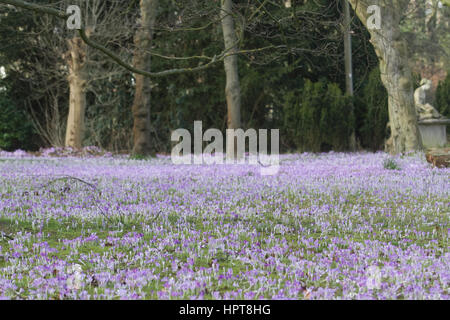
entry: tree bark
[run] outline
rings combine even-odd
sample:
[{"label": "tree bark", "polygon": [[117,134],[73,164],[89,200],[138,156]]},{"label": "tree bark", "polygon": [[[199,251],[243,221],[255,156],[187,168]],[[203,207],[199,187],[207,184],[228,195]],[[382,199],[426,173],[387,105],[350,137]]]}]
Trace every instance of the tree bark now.
[{"label": "tree bark", "polygon": [[350,13],[349,4],[347,0],[343,0],[344,12],[344,42],[345,62],[346,84],[346,91],[349,96],[353,96],[354,90],[353,90],[352,57],[351,31],[351,18]]},{"label": "tree bark", "polygon": [[[408,151],[419,150],[422,146],[418,128],[413,96],[413,88],[411,71],[408,64],[408,58],[407,43],[403,38],[399,27],[400,21],[407,8],[409,0],[349,0],[358,17],[367,28],[371,36],[371,42],[374,47],[380,63],[381,79],[388,92],[389,118],[389,124],[391,131],[391,136],[386,145],[386,150],[392,153],[403,153]],[[379,29],[368,26],[368,19],[374,13],[367,13],[367,8],[372,5],[377,5],[381,11],[381,23]]]},{"label": "tree bark", "polygon": [[[230,54],[224,60],[224,65],[226,76],[226,86],[225,90],[227,105],[227,129],[238,129],[241,125],[241,117],[240,113],[241,103],[241,98],[240,85],[238,71],[238,55]],[[232,8],[233,4],[232,0],[221,0],[221,18],[226,54],[234,53],[238,51],[237,44],[237,38],[235,30],[234,20],[232,14]],[[235,158],[237,144],[235,140],[234,148],[229,148],[233,145],[227,142],[227,157]],[[236,139],[232,137],[227,136],[227,138]]]},{"label": "tree bark", "polygon": [[[346,91],[347,95],[353,97],[354,93],[353,84],[353,73],[352,52],[351,29],[351,20],[349,4],[347,0],[342,0],[344,8],[344,46],[346,82]],[[349,139],[349,146],[351,151],[356,151],[356,136],[354,126]],[[354,106],[352,101],[350,105],[352,116],[354,113]]]},{"label": "tree bark", "polygon": [[[150,117],[151,83],[150,78],[139,74],[135,74],[135,94],[132,109],[134,123],[133,124],[133,148],[132,153],[135,155],[149,155],[151,152]],[[136,33],[134,41],[135,47],[133,62],[134,67],[138,69],[149,70],[151,62],[151,57],[150,53],[153,39],[153,29],[156,19],[158,4],[158,0],[140,0],[140,27]]]},{"label": "tree bark", "polygon": [[85,90],[87,82],[86,61],[86,56],[87,46],[79,36],[68,40],[69,52],[68,58],[69,72],[68,79],[70,91],[69,106],[69,113],[67,123],[65,141],[65,146],[78,149],[82,147],[82,143],[84,131],[84,123],[86,104],[86,94]]}]

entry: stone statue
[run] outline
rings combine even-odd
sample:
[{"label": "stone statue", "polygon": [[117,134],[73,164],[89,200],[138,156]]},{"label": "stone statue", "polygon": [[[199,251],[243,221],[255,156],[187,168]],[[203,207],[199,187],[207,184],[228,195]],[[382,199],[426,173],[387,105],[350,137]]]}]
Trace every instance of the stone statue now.
[{"label": "stone statue", "polygon": [[443,119],[443,117],[430,103],[432,102],[431,89],[432,81],[424,78],[420,83],[421,86],[414,91],[414,97],[415,105],[419,121],[423,120],[432,119]]}]

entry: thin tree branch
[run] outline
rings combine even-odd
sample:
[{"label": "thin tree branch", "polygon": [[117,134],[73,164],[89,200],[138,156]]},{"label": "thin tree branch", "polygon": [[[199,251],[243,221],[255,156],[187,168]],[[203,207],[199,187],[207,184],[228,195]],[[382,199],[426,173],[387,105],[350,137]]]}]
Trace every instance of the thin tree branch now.
[{"label": "thin tree branch", "polygon": [[210,67],[217,62],[224,59],[223,58],[219,59],[214,58],[209,62],[207,64],[192,68],[188,68],[172,69],[159,72],[149,72],[144,70],[138,69],[130,65],[125,62],[117,55],[113,52],[101,45],[96,43],[88,38],[86,34],[84,29],[78,29],[80,36],[85,43],[93,48],[97,49],[102,52],[109,57],[118,64],[130,71],[134,73],[142,75],[148,77],[161,77],[171,75],[198,71],[206,69]]},{"label": "thin tree branch", "polygon": [[[97,43],[89,38],[86,34],[85,30],[82,27],[78,32],[82,40],[91,47],[100,51],[121,66],[130,71],[136,74],[139,74],[148,77],[162,77],[177,74],[195,72],[207,69],[216,63],[224,60],[228,55],[245,54],[252,52],[256,52],[273,48],[277,48],[274,46],[270,46],[256,49],[239,51],[230,53],[227,53],[228,50],[223,51],[220,55],[213,57],[210,62],[206,63],[206,64],[191,68],[185,68],[173,69],[157,72],[151,72],[139,69],[123,61],[119,56],[102,45]],[[55,9],[46,7],[20,0],[0,0],[0,3],[8,4],[25,9],[40,13],[47,14],[63,19],[68,19],[70,15]],[[160,54],[154,54],[150,52],[149,54],[162,57]],[[187,60],[188,58],[182,58]]]},{"label": "thin tree branch", "polygon": [[3,3],[11,5],[25,9],[30,10],[41,13],[48,14],[55,16],[62,19],[66,19],[70,17],[70,15],[66,14],[67,13],[52,8],[46,7],[32,3],[29,3],[25,1],[19,0],[0,0],[0,3]]}]

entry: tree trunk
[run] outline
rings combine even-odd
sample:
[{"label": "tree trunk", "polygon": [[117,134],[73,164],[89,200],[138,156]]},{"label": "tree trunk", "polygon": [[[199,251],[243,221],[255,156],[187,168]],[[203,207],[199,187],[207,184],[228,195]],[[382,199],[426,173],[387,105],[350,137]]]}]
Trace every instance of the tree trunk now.
[{"label": "tree trunk", "polygon": [[[134,123],[133,126],[133,148],[132,153],[135,155],[149,155],[151,151],[150,118],[151,79],[142,75],[135,74],[135,94],[132,109]],[[158,0],[140,0],[140,26],[134,38],[135,49],[133,61],[134,67],[144,70],[149,70],[151,62],[151,55],[147,52],[151,51],[153,35],[153,29],[156,18],[158,5]]]},{"label": "tree trunk", "polygon": [[[353,71],[352,56],[352,52],[351,29],[351,20],[349,4],[347,0],[343,0],[344,12],[344,44],[345,62],[346,84],[346,91],[347,95],[353,97],[354,93],[353,84],[353,76],[352,69]],[[356,141],[355,128],[353,127],[350,137],[349,142],[349,146],[351,151],[356,151]],[[350,105],[352,115],[354,115],[354,106],[352,101]]]},{"label": "tree trunk", "polygon": [[345,61],[346,83],[346,91],[349,96],[353,96],[354,90],[353,90],[352,57],[351,31],[351,18],[350,13],[349,4],[347,0],[343,0],[344,10],[344,43]]},{"label": "tree trunk", "polygon": [[[401,153],[421,149],[422,145],[419,133],[413,95],[413,88],[411,72],[408,63],[408,58],[407,43],[403,38],[399,27],[400,21],[407,8],[409,0],[369,0],[349,0],[358,17],[368,29],[371,36],[371,42],[374,47],[380,63],[381,79],[388,92],[389,118],[389,123],[391,131],[391,136],[388,141],[386,147],[387,151],[394,153]],[[367,13],[367,7],[374,5],[380,7],[380,29],[368,24],[368,20],[374,13]]]},{"label": "tree trunk", "polygon": [[[225,90],[227,105],[227,129],[236,129],[240,128],[241,124],[240,110],[241,104],[241,98],[240,85],[238,71],[238,59],[237,55],[228,55],[224,60],[224,65],[226,76],[226,86]],[[233,4],[232,0],[221,0],[221,18],[226,54],[237,52],[237,39],[235,31],[234,20],[232,14],[232,8]],[[228,148],[233,145],[227,142],[227,156],[234,158],[236,154],[237,143],[235,138],[227,135],[227,139],[235,139],[234,148]]]},{"label": "tree trunk", "polygon": [[86,54],[87,46],[80,37],[74,37],[68,41],[69,49],[68,61],[69,69],[69,74],[68,79],[70,91],[69,108],[65,140],[65,146],[80,149],[82,146],[82,142],[84,131],[84,123],[86,104],[86,94],[85,90],[87,81],[86,62]]}]

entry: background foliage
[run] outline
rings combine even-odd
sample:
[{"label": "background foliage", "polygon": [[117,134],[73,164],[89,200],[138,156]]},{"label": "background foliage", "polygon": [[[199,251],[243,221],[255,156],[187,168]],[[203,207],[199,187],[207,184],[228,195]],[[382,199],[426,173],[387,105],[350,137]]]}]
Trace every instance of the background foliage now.
[{"label": "background foliage", "polygon": [[448,72],[447,76],[444,81],[440,82],[437,88],[436,93],[436,105],[439,112],[443,115],[448,118],[450,118],[450,72]]},{"label": "background foliage", "polygon": [[[242,99],[242,128],[280,128],[281,151],[315,151],[348,150],[350,134],[355,131],[357,142],[361,148],[373,150],[381,149],[387,136],[386,124],[388,119],[387,94],[381,82],[375,53],[369,41],[369,35],[357,18],[352,20],[352,32],[355,98],[345,96],[344,51],[341,26],[342,10],[338,1],[294,1],[296,10],[290,10],[269,1],[266,8],[270,12],[248,27],[236,27],[244,36],[240,44],[240,48],[258,48],[273,44],[284,49],[239,56],[239,65]],[[7,77],[0,82],[2,88],[0,125],[2,138],[0,149],[37,149],[42,146],[57,145],[63,138],[68,101],[67,69],[64,54],[66,49],[65,36],[58,33],[64,28],[62,23],[47,17],[47,22],[29,12],[0,7],[0,35],[4,40],[0,47],[0,66],[5,66]],[[171,152],[170,131],[180,127],[192,130],[194,120],[202,120],[204,128],[226,129],[225,74],[221,63],[201,72],[154,79],[152,83],[151,117],[153,145],[156,152]],[[92,78],[87,90],[86,131],[84,145],[95,145],[114,152],[128,152],[132,145],[132,120],[131,108],[134,92],[132,74],[123,70],[104,77],[95,76],[94,69],[100,66],[109,70],[113,67],[95,56],[92,62]],[[189,13],[190,8],[179,1],[162,1],[157,24],[162,27],[155,31],[154,50],[170,57],[201,55],[212,56],[223,49],[223,39],[220,22],[206,20],[205,15]],[[201,60],[177,60],[154,57],[152,61],[152,71],[159,71],[176,67],[190,67]],[[441,113],[449,115],[450,82],[449,77],[437,87],[436,103]],[[119,54],[130,55],[133,32],[127,32],[120,40],[120,46],[116,43],[110,44]],[[172,31],[179,18],[179,12],[185,12],[194,31]],[[248,16],[247,1],[236,1],[238,17]],[[34,128],[37,123],[56,132],[47,138]],[[412,30],[411,21],[405,21],[405,32]],[[59,1],[42,0],[41,3],[55,4]],[[98,35],[98,41],[104,43],[108,39]],[[138,6],[135,1],[125,4],[129,7]],[[206,2],[211,8],[216,4]]]}]

